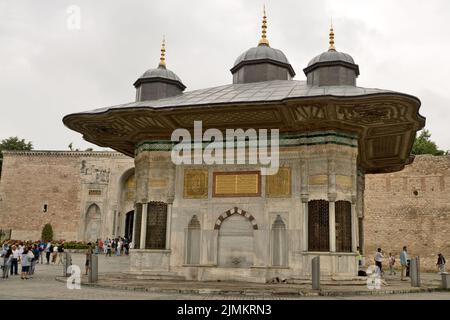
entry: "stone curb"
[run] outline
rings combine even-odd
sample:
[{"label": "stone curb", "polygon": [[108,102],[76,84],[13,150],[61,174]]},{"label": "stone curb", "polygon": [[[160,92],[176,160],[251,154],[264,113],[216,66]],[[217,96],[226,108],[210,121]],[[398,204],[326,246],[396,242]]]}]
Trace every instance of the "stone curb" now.
[{"label": "stone curb", "polygon": [[[211,294],[228,296],[231,295],[256,296],[272,296],[277,297],[286,296],[284,297],[293,296],[315,297],[319,296],[338,297],[350,296],[389,295],[415,293],[450,291],[442,288],[422,287],[418,288],[381,290],[363,291],[329,291],[325,290],[313,291],[292,290],[284,291],[275,291],[262,289],[257,291],[253,290],[234,290],[212,289],[182,289],[160,288],[125,286],[117,285],[119,286],[101,285],[103,284],[82,282],[81,285],[87,287],[92,287],[104,289],[157,293],[180,294],[187,294],[204,295]],[[66,282],[67,277],[57,276],[54,280],[61,282]]]}]

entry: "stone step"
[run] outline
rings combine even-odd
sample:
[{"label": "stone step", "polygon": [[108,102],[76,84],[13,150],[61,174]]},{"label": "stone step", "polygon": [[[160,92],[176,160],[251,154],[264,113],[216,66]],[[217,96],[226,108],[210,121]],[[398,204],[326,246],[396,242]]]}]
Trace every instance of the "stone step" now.
[{"label": "stone step", "polygon": [[151,280],[185,280],[185,277],[169,272],[154,272],[148,271],[150,272],[141,272],[137,273],[129,272],[123,272],[119,275],[117,275],[118,278],[125,279]]}]

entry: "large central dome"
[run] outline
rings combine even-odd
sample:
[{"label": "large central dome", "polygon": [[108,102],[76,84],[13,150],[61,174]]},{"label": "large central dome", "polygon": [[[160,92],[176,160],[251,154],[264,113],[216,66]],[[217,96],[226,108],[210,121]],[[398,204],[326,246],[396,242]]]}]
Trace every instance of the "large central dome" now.
[{"label": "large central dome", "polygon": [[295,73],[286,56],[281,50],[272,48],[268,45],[261,44],[256,47],[251,48],[243,53],[236,59],[232,70],[238,68],[244,64],[256,63],[269,62],[291,69],[293,75],[294,77]]},{"label": "large central dome", "polygon": [[282,50],[271,48],[269,42],[266,36],[267,23],[265,11],[264,12],[262,27],[262,35],[258,45],[247,50],[237,58],[231,71],[233,75],[233,83],[245,83],[278,80],[290,80],[295,76],[295,72]]}]

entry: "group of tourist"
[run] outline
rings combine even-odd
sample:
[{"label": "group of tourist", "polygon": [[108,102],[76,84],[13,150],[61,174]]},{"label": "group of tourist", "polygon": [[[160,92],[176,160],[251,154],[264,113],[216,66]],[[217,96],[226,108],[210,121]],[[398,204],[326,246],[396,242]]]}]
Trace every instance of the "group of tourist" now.
[{"label": "group of tourist", "polygon": [[111,255],[121,256],[122,254],[127,255],[129,254],[129,250],[133,248],[133,243],[126,238],[119,237],[112,239],[108,238],[104,240],[98,239],[95,246],[94,253],[97,254],[103,253],[106,256],[113,256]]},{"label": "group of tourist", "polygon": [[[408,276],[409,264],[410,260],[408,257],[407,247],[405,245],[401,250],[400,254],[401,276],[401,280],[405,280]],[[385,258],[384,253],[381,248],[378,248],[376,252],[374,257],[374,261],[380,275],[384,274],[383,269],[383,262]],[[437,257],[437,262],[436,264],[439,274],[445,273],[445,269],[446,261],[444,256],[440,252]],[[394,255],[390,252],[388,257],[389,275],[396,275],[395,265],[396,263],[396,259]],[[359,267],[362,268],[362,257],[360,253],[360,249],[358,246],[358,255]]]},{"label": "group of tourist", "polygon": [[7,279],[9,275],[19,275],[19,263],[21,266],[21,279],[29,279],[34,273],[36,264],[40,263],[44,264],[44,255],[46,260],[47,264],[62,264],[63,262],[64,243],[54,243],[50,241],[46,243],[42,241],[32,242],[8,241],[3,241],[0,253],[0,263],[2,271],[2,278]]},{"label": "group of tourist", "polygon": [[112,254],[119,256],[123,254],[128,255],[130,249],[133,249],[133,242],[131,242],[126,238],[119,237],[113,239],[107,238],[106,240],[98,239],[95,244],[95,246],[89,241],[88,246],[85,252],[86,259],[85,266],[85,275],[88,275],[89,270],[91,266],[91,259],[93,254],[98,254],[102,253],[106,256],[112,256]]},{"label": "group of tourist", "polygon": [[25,280],[31,278],[34,273],[36,264],[39,263],[42,248],[39,243],[8,241],[3,241],[0,253],[0,263],[2,271],[2,279],[7,279],[11,275],[19,275],[19,263],[21,266],[20,271],[21,279]]}]

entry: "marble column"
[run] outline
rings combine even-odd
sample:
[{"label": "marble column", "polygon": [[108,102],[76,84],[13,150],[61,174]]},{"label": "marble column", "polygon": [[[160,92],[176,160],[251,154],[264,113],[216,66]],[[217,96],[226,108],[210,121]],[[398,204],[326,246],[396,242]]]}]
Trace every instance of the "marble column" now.
[{"label": "marble column", "polygon": [[171,229],[172,211],[173,201],[173,197],[169,197],[168,199],[167,206],[167,211],[166,230],[166,237],[165,246],[166,250],[170,250],[171,240]]},{"label": "marble column", "polygon": [[146,203],[142,204],[142,212],[141,225],[140,244],[140,249],[145,249],[146,239],[147,223],[148,209],[148,205],[149,204]]},{"label": "marble column", "polygon": [[302,250],[304,251],[308,251],[308,196],[306,195],[304,196],[302,196],[303,216],[303,231],[302,246]]},{"label": "marble column", "polygon": [[352,246],[352,252],[356,252],[357,248],[357,243],[358,223],[358,219],[356,211],[356,203],[354,202],[352,202],[351,207],[351,226]]},{"label": "marble column", "polygon": [[334,198],[329,196],[329,246],[330,252],[336,252],[336,235],[335,216],[335,196]]},{"label": "marble column", "polygon": [[330,252],[336,252],[336,235],[335,212],[335,202],[337,197],[336,188],[336,163],[334,157],[331,157],[328,162],[328,169],[329,181],[328,190],[329,212],[329,248]]},{"label": "marble column", "polygon": [[304,159],[300,161],[300,196],[302,204],[303,214],[303,223],[302,251],[308,251],[308,202],[309,198],[308,189],[308,176],[309,178],[308,169],[308,160]]},{"label": "marble column", "polygon": [[135,203],[134,208],[133,218],[132,235],[132,239],[128,239],[131,241],[135,244],[136,243],[135,239],[136,235],[136,223],[137,211],[137,207]]}]

